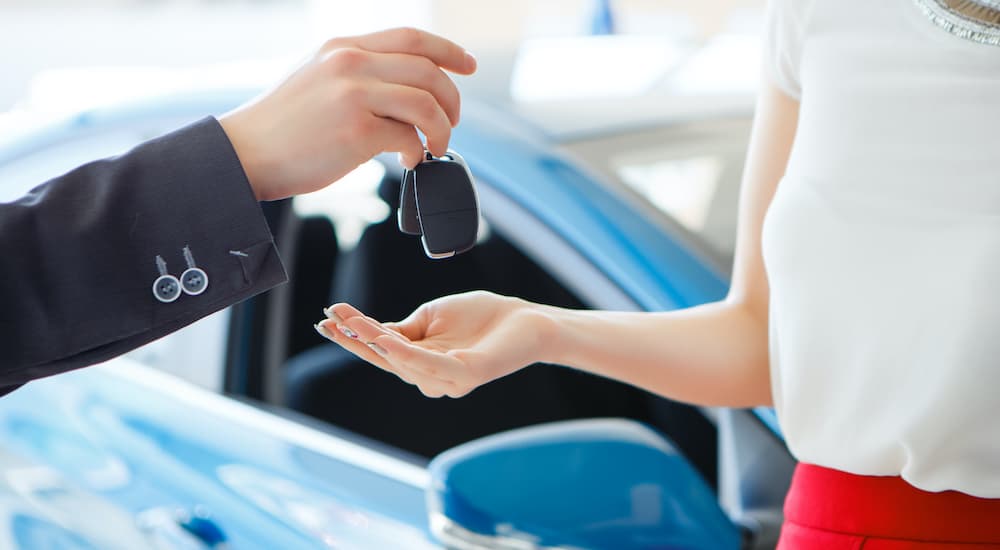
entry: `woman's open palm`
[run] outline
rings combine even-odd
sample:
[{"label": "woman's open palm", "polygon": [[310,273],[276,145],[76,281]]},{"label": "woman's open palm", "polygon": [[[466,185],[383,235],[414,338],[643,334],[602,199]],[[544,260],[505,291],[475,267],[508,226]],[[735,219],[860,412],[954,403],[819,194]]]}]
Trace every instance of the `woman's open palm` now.
[{"label": "woman's open palm", "polygon": [[532,323],[529,304],[521,300],[480,291],[440,298],[422,306],[400,323],[380,323],[347,304],[336,304],[327,310],[329,319],[318,326],[322,334],[366,361],[395,374],[405,381],[415,385],[426,395],[432,397],[450,396],[459,397],[488,382],[511,373],[531,363],[532,351],[541,340]]}]

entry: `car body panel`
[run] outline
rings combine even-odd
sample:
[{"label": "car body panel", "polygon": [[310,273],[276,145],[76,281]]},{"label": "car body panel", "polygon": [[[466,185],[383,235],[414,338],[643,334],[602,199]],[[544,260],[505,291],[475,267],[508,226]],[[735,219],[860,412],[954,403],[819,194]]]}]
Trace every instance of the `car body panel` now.
[{"label": "car body panel", "polygon": [[109,501],[135,517],[153,508],[206,511],[235,548],[379,547],[405,542],[407,548],[432,547],[427,536],[424,497],[425,472],[420,466],[396,459],[199,388],[126,359],[119,359],[104,365],[36,381],[4,398],[0,406],[0,428],[6,451],[42,463],[78,484],[80,489]]}]

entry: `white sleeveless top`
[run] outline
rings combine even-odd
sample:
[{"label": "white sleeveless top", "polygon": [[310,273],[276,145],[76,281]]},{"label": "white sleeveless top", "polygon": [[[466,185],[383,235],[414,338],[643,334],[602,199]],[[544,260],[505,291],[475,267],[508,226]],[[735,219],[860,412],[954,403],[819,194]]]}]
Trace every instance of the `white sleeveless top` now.
[{"label": "white sleeveless top", "polygon": [[772,390],[780,423],[793,455],[802,461],[862,475],[899,475],[917,487],[931,491],[953,489],[977,496],[1000,498],[1000,47],[951,34],[921,6],[938,0],[771,0],[766,62],[777,85],[801,102],[799,125],[788,168],[764,221],[763,252],[770,285],[770,338]]}]

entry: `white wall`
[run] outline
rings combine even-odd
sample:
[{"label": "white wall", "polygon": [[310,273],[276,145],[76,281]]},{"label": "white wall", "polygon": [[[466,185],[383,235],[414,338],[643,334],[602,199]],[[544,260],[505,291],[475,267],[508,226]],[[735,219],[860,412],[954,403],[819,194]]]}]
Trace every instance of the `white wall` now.
[{"label": "white wall", "polygon": [[307,51],[316,41],[301,30],[309,27],[309,19],[304,4],[233,5],[171,4],[132,5],[112,8],[105,4],[78,3],[68,7],[0,7],[0,111],[5,110],[27,93],[32,77],[40,71],[63,68],[125,66],[183,67],[262,57],[295,57]]},{"label": "white wall", "polygon": [[[285,60],[288,65],[310,51],[326,37],[400,25],[411,25],[431,29],[453,38],[484,59],[510,55],[524,37],[544,35],[564,35],[585,32],[594,3],[590,0],[353,0],[215,1],[193,0],[0,0],[0,113],[28,94],[31,79],[40,71],[71,67],[122,66],[189,67],[263,58]],[[741,10],[759,10],[765,0],[613,0],[623,31],[643,33],[669,33],[695,40],[738,23]]]}]

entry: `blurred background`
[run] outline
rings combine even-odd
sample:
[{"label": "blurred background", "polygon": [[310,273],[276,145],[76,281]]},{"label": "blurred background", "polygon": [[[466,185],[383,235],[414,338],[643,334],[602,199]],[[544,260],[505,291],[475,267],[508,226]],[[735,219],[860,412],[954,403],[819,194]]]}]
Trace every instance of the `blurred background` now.
[{"label": "blurred background", "polygon": [[[481,72],[461,85],[491,101],[537,101],[575,94],[629,95],[665,85],[696,92],[729,91],[754,79],[756,63],[732,63],[732,54],[742,52],[753,61],[755,40],[760,27],[763,0],[559,0],[494,2],[453,0],[0,0],[0,48],[4,73],[0,83],[0,113],[13,110],[70,111],[145,93],[193,86],[271,83],[328,37],[402,25],[416,26],[438,32],[466,46],[481,59]],[[575,44],[564,39],[611,32],[634,39],[614,49]],[[721,70],[696,71],[684,65],[699,51],[702,67],[727,56],[730,62]]]},{"label": "blurred background", "polygon": [[[677,224],[704,242],[721,271],[727,271],[732,248],[738,183],[747,128],[740,124],[720,134],[713,121],[734,117],[743,121],[752,110],[759,69],[764,0],[0,0],[0,201],[13,200],[38,183],[94,159],[120,152],[214,109],[211,92],[256,93],[279,80],[328,38],[394,27],[415,26],[441,34],[467,47],[479,60],[479,72],[470,77],[456,77],[464,102],[486,103],[545,132],[551,139],[607,180],[622,184],[671,224]],[[294,204],[300,215],[322,215],[335,221],[340,250],[351,251],[366,228],[385,219],[390,209],[375,191],[386,171],[374,161],[315,195],[297,197]],[[183,331],[138,351],[133,355],[152,365],[170,365],[169,370],[206,387],[218,387],[219,371],[205,370],[193,358],[203,353],[204,345],[172,345],[190,331]],[[134,118],[138,127],[34,148],[33,129],[94,116],[104,107]],[[686,123],[695,125],[689,133],[674,132]],[[42,141],[65,140],[52,133]]]},{"label": "blurred background", "polygon": [[[388,548],[429,548],[428,524],[437,521],[426,508],[427,460],[457,445],[506,430],[567,419],[632,418],[672,438],[694,469],[680,474],[742,525],[754,525],[754,548],[772,548],[792,462],[779,438],[746,411],[696,409],[611,380],[541,364],[457,399],[433,400],[321,338],[312,326],[324,304],[349,301],[379,320],[398,319],[432,298],[479,288],[561,307],[658,311],[716,300],[724,294],[732,261],[739,190],[758,81],[765,0],[45,0],[0,0],[0,203],[16,200],[40,183],[92,160],[115,154],[209,114],[224,113],[276,83],[329,38],[400,26],[417,26],[450,38],[477,55],[479,71],[455,80],[463,92],[463,121],[452,137],[477,179],[483,215],[477,247],[447,263],[427,259],[417,240],[400,233],[393,212],[399,201],[400,171],[393,155],[382,155],[319,192],[262,205],[291,281],[131,352],[120,362],[34,382],[0,401],[0,548],[221,548],[227,533],[235,548]],[[639,523],[607,519],[593,524],[631,529],[651,518],[676,514],[691,526],[694,507],[661,504],[644,483],[626,499],[596,498],[601,506],[622,500]],[[588,475],[578,486],[618,475]],[[66,491],[72,482],[90,493]],[[527,482],[551,475],[516,476]]]}]

